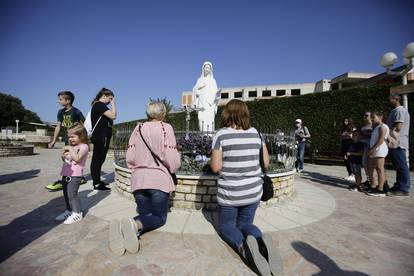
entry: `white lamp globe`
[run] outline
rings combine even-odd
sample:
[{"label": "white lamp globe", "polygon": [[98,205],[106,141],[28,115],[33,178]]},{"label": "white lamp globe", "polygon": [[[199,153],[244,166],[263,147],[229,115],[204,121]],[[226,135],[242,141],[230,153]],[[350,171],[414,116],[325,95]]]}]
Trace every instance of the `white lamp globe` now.
[{"label": "white lamp globe", "polygon": [[403,64],[406,65],[410,64],[410,59],[409,59],[405,57],[403,57]]},{"label": "white lamp globe", "polygon": [[391,67],[396,63],[397,59],[397,55],[395,53],[391,52],[388,52],[384,54],[381,59],[381,65],[386,68],[390,68]]},{"label": "white lamp globe", "polygon": [[408,59],[409,59],[414,57],[414,42],[412,42],[408,44],[407,45],[404,50],[403,52],[403,56]]}]

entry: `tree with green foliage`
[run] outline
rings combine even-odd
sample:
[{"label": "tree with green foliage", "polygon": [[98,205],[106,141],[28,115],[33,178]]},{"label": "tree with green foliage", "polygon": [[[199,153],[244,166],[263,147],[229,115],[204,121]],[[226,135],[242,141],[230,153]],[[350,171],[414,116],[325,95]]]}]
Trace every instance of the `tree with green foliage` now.
[{"label": "tree with green foliage", "polygon": [[29,110],[25,109],[20,99],[16,97],[6,94],[0,92],[0,127],[16,126],[15,120],[20,120],[21,130],[34,130],[35,128],[34,126],[27,124],[31,122],[36,123],[43,123],[37,114]]}]

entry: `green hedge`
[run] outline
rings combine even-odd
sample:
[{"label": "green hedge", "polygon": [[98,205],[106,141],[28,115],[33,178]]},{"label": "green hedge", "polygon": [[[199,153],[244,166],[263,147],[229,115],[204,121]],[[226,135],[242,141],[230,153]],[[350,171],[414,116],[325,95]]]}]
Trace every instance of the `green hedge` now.
[{"label": "green hedge", "polygon": [[[368,110],[374,110],[383,111],[386,117],[391,110],[388,100],[390,86],[377,86],[365,88],[356,88],[309,94],[300,96],[277,98],[247,102],[251,115],[251,124],[263,132],[274,132],[279,128],[288,134],[292,126],[295,119],[300,118],[309,129],[312,136],[312,150],[317,150],[320,152],[340,152],[340,140],[339,135],[342,125],[343,118],[352,118],[357,127],[362,125],[363,113]],[[177,130],[185,130],[185,112],[169,114],[167,121]],[[414,158],[414,123],[412,123],[410,129],[410,163],[413,164]],[[191,117],[190,130],[198,130],[197,116],[194,112]],[[409,95],[409,112],[413,115],[414,107],[414,95]],[[216,119],[216,128],[220,127],[221,120],[220,115],[223,107],[219,107]],[[128,124],[135,125],[136,121],[123,123],[119,125]]]}]

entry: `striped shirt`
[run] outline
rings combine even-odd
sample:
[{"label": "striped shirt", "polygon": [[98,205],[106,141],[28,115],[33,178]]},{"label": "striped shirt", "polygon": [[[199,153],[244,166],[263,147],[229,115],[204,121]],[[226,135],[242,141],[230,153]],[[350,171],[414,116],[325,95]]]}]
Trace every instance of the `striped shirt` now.
[{"label": "striped shirt", "polygon": [[252,128],[245,130],[238,130],[231,128],[223,128],[218,130],[213,139],[212,149],[222,151],[222,167],[218,181],[217,200],[219,205],[226,206],[243,206],[252,204],[258,202],[262,195],[262,187],[263,181],[261,177],[262,173],[259,156],[261,145],[261,139],[256,129]]}]

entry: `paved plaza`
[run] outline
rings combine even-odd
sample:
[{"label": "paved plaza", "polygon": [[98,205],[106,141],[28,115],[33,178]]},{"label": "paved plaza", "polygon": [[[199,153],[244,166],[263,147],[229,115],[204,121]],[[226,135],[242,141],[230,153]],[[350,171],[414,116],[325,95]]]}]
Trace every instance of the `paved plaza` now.
[{"label": "paved plaza", "polygon": [[[225,243],[219,238],[214,229],[218,215],[214,212],[171,210],[166,225],[158,230],[141,236],[141,249],[137,255],[127,254],[121,257],[113,255],[108,248],[108,226],[111,219],[135,215],[135,203],[122,197],[115,192],[93,191],[91,182],[81,186],[80,192],[82,204],[86,216],[82,222],[71,225],[58,224],[53,219],[64,209],[63,192],[49,192],[44,187],[58,176],[60,165],[59,150],[36,149],[36,156],[0,158],[0,275],[216,275],[255,275]],[[286,275],[414,275],[414,197],[402,198],[390,197],[382,198],[370,197],[361,193],[348,191],[347,184],[343,179],[346,174],[345,167],[305,165],[305,173],[295,178],[295,197],[276,206],[258,209],[255,223],[264,231],[271,235],[282,256]],[[103,168],[105,181],[112,182],[114,177],[112,161],[109,157]],[[388,178],[392,184],[395,172],[388,171]]]}]

